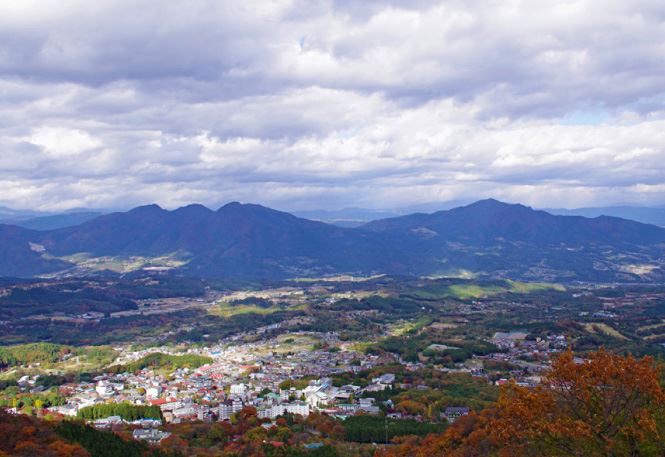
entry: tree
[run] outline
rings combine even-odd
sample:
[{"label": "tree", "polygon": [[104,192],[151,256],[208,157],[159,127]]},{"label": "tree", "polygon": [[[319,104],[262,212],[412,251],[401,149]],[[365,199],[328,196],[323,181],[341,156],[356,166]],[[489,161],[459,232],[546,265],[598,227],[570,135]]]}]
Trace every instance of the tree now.
[{"label": "tree", "polygon": [[266,438],[266,430],[261,427],[256,427],[249,430],[244,434],[243,439],[244,442],[255,442],[259,443],[263,442]]},{"label": "tree", "polygon": [[149,406],[135,405],[125,402],[119,403],[100,404],[82,408],[77,413],[77,417],[80,419],[92,420],[114,416],[119,416],[126,420],[132,421],[143,418],[161,419],[161,409],[157,406]]},{"label": "tree", "polygon": [[395,405],[395,409],[401,412],[409,414],[422,414],[426,408],[422,403],[410,400],[405,400]]},{"label": "tree", "polygon": [[601,350],[590,355],[587,361],[580,364],[576,363],[572,353],[568,352],[556,359],[542,386],[533,390],[512,386],[504,391],[498,402],[498,417],[490,423],[493,439],[504,443],[506,448],[532,450],[541,448],[553,455],[648,455],[663,455],[665,449],[659,442],[664,438],[661,408],[665,407],[665,395],[660,382],[660,370],[649,357],[638,361],[631,356],[623,357]]},{"label": "tree", "polygon": [[56,456],[61,457],[85,457],[89,455],[80,445],[67,443],[63,441],[58,440],[50,444],[49,446]]},{"label": "tree", "polygon": [[[665,395],[661,383],[661,367],[648,357],[639,360],[630,356],[624,357],[601,350],[589,355],[585,362],[577,363],[571,352],[564,353],[553,362],[552,367],[544,376],[540,386],[532,389],[511,385],[503,389],[497,403],[478,415],[473,414],[458,420],[442,435],[424,440],[420,448],[432,455],[468,456],[477,455],[516,456],[613,456],[665,456]],[[412,448],[407,455],[400,447],[391,452],[393,456],[416,455]]]}]

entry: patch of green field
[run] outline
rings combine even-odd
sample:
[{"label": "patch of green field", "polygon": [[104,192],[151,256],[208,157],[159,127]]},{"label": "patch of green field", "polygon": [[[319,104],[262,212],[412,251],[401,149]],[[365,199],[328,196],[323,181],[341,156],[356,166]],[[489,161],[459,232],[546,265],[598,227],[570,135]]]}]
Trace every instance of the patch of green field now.
[{"label": "patch of green field", "polygon": [[416,331],[423,327],[423,323],[419,321],[401,321],[394,324],[388,326],[387,333],[391,336],[401,336],[410,332]]},{"label": "patch of green field", "polygon": [[[16,380],[25,374],[23,370],[13,368],[8,370],[0,371],[0,381]],[[32,376],[39,373],[36,369],[33,373],[26,373]]]},{"label": "patch of green field", "polygon": [[431,299],[450,298],[464,299],[481,298],[504,293],[513,293],[524,294],[544,291],[548,290],[565,291],[565,289],[562,285],[551,283],[528,283],[508,280],[502,285],[479,285],[474,283],[433,286],[415,290],[412,294],[419,298]]},{"label": "patch of green field", "polygon": [[430,299],[454,298],[463,299],[484,297],[489,295],[501,293],[508,290],[497,286],[483,286],[472,284],[456,284],[457,285],[427,287],[423,289],[414,290],[413,295],[419,298]]},{"label": "patch of green field", "polygon": [[227,318],[237,315],[246,314],[253,314],[268,315],[280,311],[281,309],[277,307],[270,307],[266,308],[255,305],[231,305],[227,303],[220,303],[218,307],[210,308],[209,313],[215,315]]},{"label": "patch of green field", "polygon": [[267,315],[282,311],[296,311],[303,310],[307,308],[306,304],[288,307],[276,306],[264,307],[252,304],[240,304],[234,305],[224,302],[220,302],[217,306],[213,306],[208,309],[208,313],[212,315],[228,318],[238,315],[247,314]]},{"label": "patch of green field", "polygon": [[592,333],[599,333],[619,339],[624,340],[628,340],[628,338],[622,334],[612,327],[605,323],[586,323],[584,327],[587,332]]},{"label": "patch of green field", "polygon": [[548,290],[554,290],[556,291],[563,292],[567,289],[563,285],[554,283],[538,282],[521,282],[508,280],[507,282],[511,285],[510,292],[517,293],[530,293],[543,291]]},{"label": "patch of green field", "polygon": [[433,322],[429,327],[436,330],[444,330],[451,329],[459,327],[459,324],[454,323],[450,322]]},{"label": "patch of green field", "polygon": [[279,347],[272,348],[272,351],[282,353],[305,351],[309,351],[313,349],[315,345],[320,344],[320,340],[314,336],[288,333],[279,336],[276,340],[279,345]]},{"label": "patch of green field", "polygon": [[256,345],[252,352],[258,356],[265,356],[274,353],[286,354],[289,353],[308,352],[313,350],[317,347],[321,347],[321,340],[315,336],[306,334],[296,333],[287,333],[278,336],[274,339]]},{"label": "patch of green field", "polygon": [[55,369],[66,372],[72,372],[93,371],[104,367],[110,364],[115,358],[118,353],[110,347],[89,347],[84,350],[82,354],[71,358],[70,359],[59,363],[54,366]]},{"label": "patch of green field", "polygon": [[495,295],[506,291],[506,289],[496,286],[461,285],[453,285],[449,287],[450,295],[455,298],[464,299],[485,297],[491,295]]},{"label": "patch of green field", "polygon": [[357,352],[360,353],[365,353],[368,348],[375,344],[375,341],[358,341],[356,342],[343,344],[342,347],[344,350]]},{"label": "patch of green field", "polygon": [[636,328],[637,332],[642,332],[654,329],[661,327],[665,327],[665,320],[661,320],[661,322],[659,323],[643,326]]}]

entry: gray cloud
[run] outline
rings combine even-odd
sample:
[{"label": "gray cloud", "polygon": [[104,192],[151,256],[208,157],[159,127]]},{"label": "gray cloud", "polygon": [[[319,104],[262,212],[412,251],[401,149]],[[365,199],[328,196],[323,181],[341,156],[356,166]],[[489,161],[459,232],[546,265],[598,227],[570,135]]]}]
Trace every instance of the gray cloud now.
[{"label": "gray cloud", "polygon": [[64,0],[59,2],[28,1],[0,3],[0,205],[29,208],[124,207],[154,201],[169,207],[199,201],[213,206],[229,200],[255,201],[288,209],[340,206],[396,207],[425,202],[495,197],[542,206],[575,206],[621,202],[662,203],[665,199],[665,59],[665,5],[655,1],[546,1],[534,3],[505,1],[260,1],[189,2]]}]

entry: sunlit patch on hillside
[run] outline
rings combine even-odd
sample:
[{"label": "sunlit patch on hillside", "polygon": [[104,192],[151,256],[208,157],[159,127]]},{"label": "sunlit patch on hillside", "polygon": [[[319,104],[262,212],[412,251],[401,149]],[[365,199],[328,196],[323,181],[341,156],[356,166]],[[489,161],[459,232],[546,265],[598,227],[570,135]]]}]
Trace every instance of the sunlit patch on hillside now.
[{"label": "sunlit patch on hillside", "polygon": [[321,282],[365,282],[381,278],[387,276],[384,274],[376,274],[378,275],[365,276],[339,275],[319,278],[311,277],[294,278],[293,281],[296,282],[308,283]]},{"label": "sunlit patch on hillside", "polygon": [[239,304],[230,303],[221,301],[217,304],[219,305],[208,308],[208,313],[212,315],[228,318],[238,315],[247,314],[267,315],[279,312],[294,311],[301,311],[307,309],[307,304],[290,305],[283,303],[275,304],[268,306],[263,306],[260,304],[247,303]]},{"label": "sunlit patch on hillside", "polygon": [[628,264],[626,265],[622,265],[620,268],[621,271],[634,274],[640,276],[645,276],[650,274],[660,267],[656,265],[650,264]]},{"label": "sunlit patch on hillside", "polygon": [[605,323],[597,323],[591,322],[584,325],[586,331],[590,333],[607,335],[618,339],[625,340],[629,339],[612,327]]},{"label": "sunlit patch on hillside", "polygon": [[102,256],[96,257],[88,253],[77,253],[75,254],[56,258],[74,264],[76,268],[91,271],[110,271],[123,274],[141,270],[146,271],[165,271],[179,268],[185,265],[189,262],[182,253],[174,253],[156,257],[140,256]]},{"label": "sunlit patch on hillside", "polygon": [[439,279],[473,279],[477,277],[477,274],[469,270],[461,269],[456,270],[452,270],[448,272],[441,273],[434,275],[425,276],[426,279],[436,280]]},{"label": "sunlit patch on hillside", "polygon": [[525,294],[550,290],[557,291],[565,291],[565,287],[559,284],[540,282],[523,282],[507,280],[491,284],[477,284],[471,283],[463,284],[441,285],[436,285],[419,289],[413,292],[413,295],[420,298],[433,299],[453,298],[460,299],[467,299],[482,298],[505,293]]}]

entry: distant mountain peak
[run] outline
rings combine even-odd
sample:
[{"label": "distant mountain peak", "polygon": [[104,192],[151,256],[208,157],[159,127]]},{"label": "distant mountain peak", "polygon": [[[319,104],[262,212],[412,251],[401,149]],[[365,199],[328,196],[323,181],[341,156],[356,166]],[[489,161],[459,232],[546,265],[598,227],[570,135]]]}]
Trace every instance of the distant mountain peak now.
[{"label": "distant mountain peak", "polygon": [[219,212],[226,210],[235,209],[240,208],[244,206],[243,204],[237,201],[232,201],[221,206],[218,210]]},{"label": "distant mountain peak", "polygon": [[199,203],[192,203],[190,204],[189,204],[179,208],[180,209],[185,209],[190,208],[188,209],[194,208],[199,209],[203,209],[210,210],[207,207]]},{"label": "distant mountain peak", "polygon": [[205,206],[201,204],[190,204],[179,208],[173,211],[174,214],[209,214],[214,212]]},{"label": "distant mountain peak", "polygon": [[235,201],[227,204],[218,209],[217,213],[222,214],[230,215],[238,217],[242,216],[255,218],[260,217],[270,217],[297,218],[291,214],[273,209],[259,204],[243,203]]},{"label": "distant mountain peak", "polygon": [[491,198],[482,199],[470,204],[470,205],[467,206],[478,205],[499,205],[503,206],[505,205],[509,205],[509,203],[504,202],[494,198],[490,197]]},{"label": "distant mountain peak", "polygon": [[505,202],[492,198],[486,198],[488,199],[479,200],[464,207],[465,208],[493,209],[499,209],[518,208],[531,209],[531,208],[521,204],[509,203]]},{"label": "distant mountain peak", "polygon": [[131,209],[128,213],[136,214],[147,213],[153,213],[162,212],[166,211],[157,204],[153,203],[153,204],[144,205]]}]

